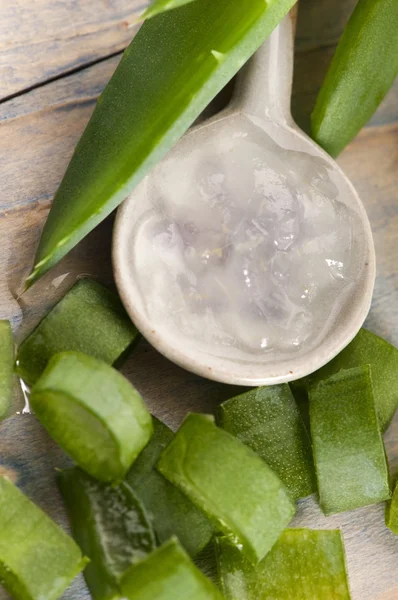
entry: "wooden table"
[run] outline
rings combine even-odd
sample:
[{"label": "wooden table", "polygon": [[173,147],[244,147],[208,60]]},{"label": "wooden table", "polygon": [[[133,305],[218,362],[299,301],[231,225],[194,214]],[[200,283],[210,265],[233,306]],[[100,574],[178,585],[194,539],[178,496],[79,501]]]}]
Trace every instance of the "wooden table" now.
[{"label": "wooden table", "polygon": [[[76,144],[92,112],[96,99],[120,60],[121,52],[136,30],[129,25],[145,3],[138,0],[3,0],[0,7],[0,318],[11,318],[18,339],[22,339],[80,274],[90,274],[112,286],[110,251],[112,219],[108,219],[90,235],[35,287],[18,300],[18,291],[32,264],[35,247],[52,198]],[[355,185],[368,211],[374,232],[378,261],[378,273],[373,305],[366,325],[398,346],[398,85],[395,85],[374,118],[339,158],[339,162]],[[398,600],[398,539],[383,524],[383,504],[324,519],[313,497],[300,503],[295,523],[313,527],[343,527],[353,600]],[[13,415],[0,425],[0,472],[6,472],[57,521],[66,526],[66,518],[54,481],[54,468],[64,466],[68,461],[31,414],[26,414],[20,392],[16,392]],[[155,414],[175,428],[188,410],[212,412],[217,403],[235,393],[234,387],[212,383],[187,373],[170,363],[142,341],[125,366],[124,372],[138,388]],[[355,0],[301,0],[297,36],[293,112],[299,124],[306,128],[315,97],[337,41]],[[393,474],[398,471],[397,418],[386,436],[386,446]],[[69,600],[79,600],[89,597],[79,577],[63,597]],[[0,600],[9,597],[0,589]]]}]

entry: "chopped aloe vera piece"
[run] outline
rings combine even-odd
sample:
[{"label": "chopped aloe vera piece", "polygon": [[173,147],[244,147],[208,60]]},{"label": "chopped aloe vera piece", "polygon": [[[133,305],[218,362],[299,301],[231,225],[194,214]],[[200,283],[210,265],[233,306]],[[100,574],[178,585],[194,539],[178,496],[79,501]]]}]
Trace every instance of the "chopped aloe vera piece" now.
[{"label": "chopped aloe vera piece", "polygon": [[340,372],[311,388],[309,393],[310,407],[310,422],[320,501],[321,506],[325,514],[337,513],[384,501],[390,498],[388,471],[382,438],[379,428],[375,407],[370,369],[368,365]]},{"label": "chopped aloe vera piece", "polygon": [[221,427],[237,437],[259,455],[280,478],[295,499],[310,495],[316,489],[314,468],[310,440],[294,398],[288,384],[253,389],[227,401],[220,405],[217,416],[217,422]]},{"label": "chopped aloe vera piece", "polygon": [[116,486],[99,482],[78,468],[61,471],[58,475],[58,485],[68,510],[73,536],[82,550],[91,560],[84,573],[87,585],[94,600],[117,600],[122,596],[119,584],[122,576],[133,564],[147,556],[155,549],[156,544],[153,530],[143,507],[128,485],[124,483]]},{"label": "chopped aloe vera piece", "polygon": [[251,565],[233,545],[225,538],[216,539],[216,546],[218,558],[219,575],[226,600],[350,600],[350,595],[346,571],[344,547],[340,530],[286,529],[269,554],[256,566]]},{"label": "chopped aloe vera piece", "polygon": [[188,553],[192,556],[196,556],[209,542],[214,532],[214,528],[206,516],[183,494],[156,470],[155,466],[162,452],[174,435],[168,427],[157,419],[153,418],[154,433],[148,444],[134,463],[126,478],[127,483],[132,487],[147,509],[160,543],[167,541],[174,534]]},{"label": "chopped aloe vera piece", "polygon": [[176,539],[172,539],[156,550],[146,559],[131,568],[122,579],[122,587],[123,597],[129,600],[222,600],[222,595],[214,585],[197,569]]},{"label": "chopped aloe vera piece", "polygon": [[9,321],[0,321],[0,419],[6,416],[12,400],[13,382],[14,356],[14,345],[11,327]]},{"label": "chopped aloe vera piece", "polygon": [[105,481],[118,481],[122,480],[136,457],[147,443],[152,433],[152,425],[151,416],[139,394],[126,378],[107,364],[92,357],[78,352],[67,352],[58,354],[51,358],[43,374],[32,389],[30,400],[34,412],[52,437],[83,469],[98,479]]},{"label": "chopped aloe vera piece", "polygon": [[15,600],[57,600],[78,573],[83,570],[88,561],[75,543],[66,533],[4,476],[0,476],[0,582],[8,590]]},{"label": "chopped aloe vera piece", "polygon": [[241,546],[244,553],[251,562],[259,562],[274,544],[293,516],[295,509],[288,492],[275,474],[258,455],[229,433],[215,426],[211,417],[191,413],[185,420],[176,435],[161,455],[158,465],[160,472],[192,500],[200,509],[204,511],[220,530]]},{"label": "chopped aloe vera piece", "polygon": [[388,528],[394,533],[398,536],[398,482],[397,482],[394,489],[393,495],[391,501],[387,503],[386,508],[385,521]]},{"label": "chopped aloe vera piece", "polygon": [[398,349],[385,340],[365,329],[361,329],[359,333],[349,345],[329,363],[319,370],[305,378],[301,379],[290,384],[294,394],[303,398],[311,386],[342,370],[361,366],[367,364],[371,365],[374,395],[377,412],[381,429],[384,433],[390,423],[398,406]]},{"label": "chopped aloe vera piece", "polygon": [[82,279],[77,282],[39,324],[20,346],[17,355],[17,372],[28,385],[33,385],[41,375],[49,360],[56,353],[67,351],[79,351],[97,358],[109,364],[114,364],[129,348],[138,337],[138,333],[125,311],[118,297],[98,283],[88,279]]}]

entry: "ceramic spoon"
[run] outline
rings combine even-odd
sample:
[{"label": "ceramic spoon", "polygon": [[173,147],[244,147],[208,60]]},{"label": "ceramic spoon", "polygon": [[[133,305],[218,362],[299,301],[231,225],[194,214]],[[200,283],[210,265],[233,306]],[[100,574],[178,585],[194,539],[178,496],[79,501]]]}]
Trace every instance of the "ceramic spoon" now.
[{"label": "ceramic spoon", "polygon": [[226,110],[187,133],[170,153],[134,191],[119,210],[115,224],[113,254],[116,281],[123,302],[134,323],[151,344],[171,360],[194,373],[222,382],[256,386],[285,382],[305,376],[327,363],[352,340],[364,322],[370,306],[375,276],[374,246],[367,215],[351,183],[332,159],[298,128],[289,114],[293,63],[293,36],[291,19],[287,16],[244,69],[239,80],[233,101]]}]

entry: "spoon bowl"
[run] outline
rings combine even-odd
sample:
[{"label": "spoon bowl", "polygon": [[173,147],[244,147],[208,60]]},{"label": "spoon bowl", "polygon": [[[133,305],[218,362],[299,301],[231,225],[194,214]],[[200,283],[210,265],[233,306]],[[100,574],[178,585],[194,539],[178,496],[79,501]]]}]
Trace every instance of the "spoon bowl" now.
[{"label": "spoon bowl", "polygon": [[293,62],[293,36],[291,19],[288,15],[244,69],[238,81],[236,93],[228,108],[203,124],[191,129],[176,146],[126,200],[118,212],[114,231],[113,258],[116,283],[126,309],[137,327],[153,346],[175,363],[204,377],[227,383],[254,386],[287,382],[307,375],[326,364],[350,342],[362,326],[370,307],[375,277],[375,259],[372,235],[366,212],[352,185],[333,160],[297,127],[289,113]]}]

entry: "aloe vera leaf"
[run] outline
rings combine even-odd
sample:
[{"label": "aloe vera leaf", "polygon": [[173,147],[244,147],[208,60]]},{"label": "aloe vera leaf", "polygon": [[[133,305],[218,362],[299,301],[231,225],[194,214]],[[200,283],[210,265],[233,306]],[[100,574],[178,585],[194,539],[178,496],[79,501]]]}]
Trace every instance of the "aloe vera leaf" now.
[{"label": "aloe vera leaf", "polygon": [[116,486],[97,481],[77,467],[59,472],[57,476],[57,482],[67,508],[74,538],[84,553],[91,559],[84,573],[87,585],[94,600],[117,600],[121,597],[120,580],[130,566],[148,556],[156,547],[154,532],[143,507],[128,485],[124,483]]},{"label": "aloe vera leaf", "polygon": [[26,284],[31,284],[53,266],[90,231],[118,206],[156,163],[166,154],[199,115],[210,101],[236,73],[267,37],[297,0],[241,0],[235,3],[228,0],[197,0],[176,10],[168,11],[145,22],[132,42],[101,97],[77,147],[56,195],[41,237],[33,271]]},{"label": "aloe vera leaf", "polygon": [[333,156],[337,156],[356,135],[371,117],[393,83],[398,73],[398,2],[394,0],[359,0],[342,36],[320,92],[312,116],[312,138]]},{"label": "aloe vera leaf", "polygon": [[388,500],[390,496],[388,468],[375,408],[370,368],[366,365],[340,372],[319,383],[309,390],[310,423],[314,456],[318,485],[320,504],[326,515],[337,513]]},{"label": "aloe vera leaf", "polygon": [[148,8],[144,12],[141,16],[142,19],[148,19],[161,13],[173,9],[178,8],[195,0],[153,0]]},{"label": "aloe vera leaf", "polygon": [[30,400],[34,412],[48,432],[63,449],[73,458],[78,465],[94,477],[104,481],[122,481],[132,463],[150,439],[152,432],[152,423],[151,416],[138,392],[120,373],[105,363],[87,355],[77,352],[66,352],[58,354],[51,358],[44,372],[32,389]]},{"label": "aloe vera leaf", "polygon": [[78,573],[83,570],[88,561],[73,540],[54,522],[5,477],[0,475],[0,581],[16,600],[57,600]]},{"label": "aloe vera leaf", "polygon": [[168,427],[153,416],[154,433],[149,442],[135,461],[126,477],[126,481],[132,488],[146,508],[160,543],[167,541],[173,535],[177,537],[182,545],[189,554],[194,557],[209,543],[214,532],[214,528],[206,516],[191,501],[156,470],[155,466],[163,450],[173,438],[174,434]]},{"label": "aloe vera leaf", "polygon": [[258,454],[279,477],[291,493],[295,500],[312,494],[316,488],[315,474],[312,456],[310,439],[293,396],[288,384],[257,388],[244,393],[221,404],[217,412],[216,418],[219,426],[234,435]]},{"label": "aloe vera leaf", "polygon": [[310,387],[343,369],[348,369],[367,364],[371,366],[374,397],[380,426],[382,433],[386,430],[391,421],[398,406],[398,349],[385,340],[365,329],[361,329],[352,342],[330,362],[319,370],[305,378],[292,382],[290,385],[297,400],[304,403]]},{"label": "aloe vera leaf", "polygon": [[14,345],[11,327],[9,321],[0,321],[0,419],[4,418],[7,414],[12,401],[13,387],[14,352]]},{"label": "aloe vera leaf", "polygon": [[218,529],[241,545],[242,551],[249,560],[255,563],[262,559],[271,548],[294,515],[295,509],[288,492],[275,474],[258,455],[229,433],[215,426],[211,417],[198,414],[189,414],[181,427],[162,454],[158,463],[159,471],[183,492],[202,510],[208,515]]},{"label": "aloe vera leaf", "polygon": [[140,563],[131,567],[122,580],[121,585],[124,598],[128,600],[222,600],[222,595],[214,585],[197,569],[176,538],[172,538]]},{"label": "aloe vera leaf", "polygon": [[75,284],[23,342],[18,349],[16,371],[28,385],[33,385],[43,372],[50,358],[57,353],[67,351],[79,351],[97,358],[109,364],[113,364],[119,360],[137,340],[140,335],[125,311],[118,297],[98,283],[89,279],[82,279]]},{"label": "aloe vera leaf", "polygon": [[219,577],[226,600],[302,600],[350,600],[350,595],[346,570],[344,547],[341,532],[336,530],[286,529],[270,552],[258,565],[251,565],[233,545],[225,538],[216,538],[216,550],[218,561]]}]

